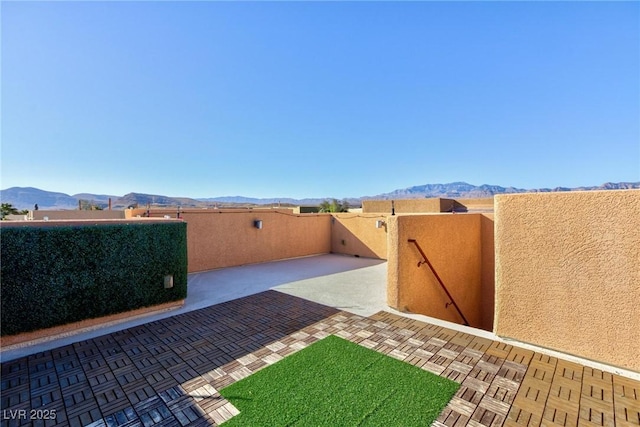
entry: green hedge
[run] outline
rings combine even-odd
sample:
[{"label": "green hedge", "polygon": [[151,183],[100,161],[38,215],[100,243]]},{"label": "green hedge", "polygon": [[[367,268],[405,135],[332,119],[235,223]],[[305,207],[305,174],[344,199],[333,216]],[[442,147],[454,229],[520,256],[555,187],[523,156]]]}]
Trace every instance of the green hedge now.
[{"label": "green hedge", "polygon": [[[186,222],[168,222],[141,224],[113,224],[84,226],[14,227],[0,227],[1,261],[1,335],[10,335],[64,324],[76,321],[108,315],[186,298],[187,290],[187,259]],[[174,275],[174,288],[164,289],[164,275]]]}]

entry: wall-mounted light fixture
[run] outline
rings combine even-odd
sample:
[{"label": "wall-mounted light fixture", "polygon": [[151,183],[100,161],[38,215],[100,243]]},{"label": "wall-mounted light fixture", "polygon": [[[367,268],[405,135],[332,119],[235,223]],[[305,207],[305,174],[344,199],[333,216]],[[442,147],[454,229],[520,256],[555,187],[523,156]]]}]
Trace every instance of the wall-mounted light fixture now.
[{"label": "wall-mounted light fixture", "polygon": [[164,288],[167,289],[173,288],[174,284],[174,279],[173,275],[165,275],[164,278]]},{"label": "wall-mounted light fixture", "polygon": [[386,222],[383,220],[376,220],[375,226],[377,227],[375,228],[382,228],[386,226]]},{"label": "wall-mounted light fixture", "polygon": [[254,220],[254,227],[257,229],[262,229],[263,227],[263,221],[261,220]]}]

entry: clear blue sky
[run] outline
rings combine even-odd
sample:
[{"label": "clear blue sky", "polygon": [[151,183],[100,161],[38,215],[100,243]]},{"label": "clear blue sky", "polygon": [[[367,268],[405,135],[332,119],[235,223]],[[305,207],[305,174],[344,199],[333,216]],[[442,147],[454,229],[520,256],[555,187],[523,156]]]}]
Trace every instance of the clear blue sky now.
[{"label": "clear blue sky", "polygon": [[193,197],[240,195],[256,197],[350,197],[373,195],[415,185],[456,181],[527,188],[596,185],[609,181],[640,181],[640,2],[19,2],[1,2],[2,45],[2,106],[1,187],[30,186],[72,194],[83,192],[117,195],[134,192]]}]

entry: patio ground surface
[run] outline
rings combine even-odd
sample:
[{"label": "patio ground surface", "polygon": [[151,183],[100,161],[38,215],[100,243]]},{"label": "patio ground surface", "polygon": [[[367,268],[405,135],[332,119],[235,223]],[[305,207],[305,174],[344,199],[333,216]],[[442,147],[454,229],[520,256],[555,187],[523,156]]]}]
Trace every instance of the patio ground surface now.
[{"label": "patio ground surface", "polygon": [[[379,261],[335,256],[322,256],[190,275],[190,296],[182,309],[28,346],[2,350],[1,425],[140,426],[215,426],[238,412],[216,391],[330,334],[334,334],[461,383],[461,387],[434,424],[438,426],[528,426],[549,425],[572,426],[640,426],[640,383],[635,375],[622,375],[585,364],[508,343],[477,330],[385,310],[383,284],[387,266]],[[347,288],[342,299],[333,292],[340,288]],[[365,299],[357,300],[363,291],[368,293]]]}]

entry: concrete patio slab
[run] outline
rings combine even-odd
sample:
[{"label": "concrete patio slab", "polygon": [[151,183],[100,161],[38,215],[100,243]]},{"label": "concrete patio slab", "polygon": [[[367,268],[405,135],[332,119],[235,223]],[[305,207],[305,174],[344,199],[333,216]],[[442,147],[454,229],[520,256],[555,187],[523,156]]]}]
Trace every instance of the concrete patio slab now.
[{"label": "concrete patio slab", "polygon": [[381,260],[330,254],[321,255],[233,267],[189,274],[188,279],[188,294],[183,306],[176,309],[148,313],[137,317],[91,327],[25,343],[6,347],[0,349],[0,360],[5,361],[72,343],[76,341],[88,339],[180,314],[272,289],[332,306],[348,309],[359,314],[372,314],[385,308],[386,262]]}]

